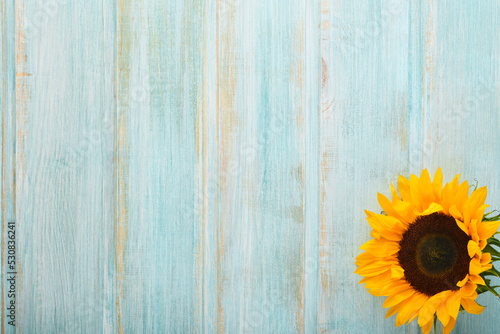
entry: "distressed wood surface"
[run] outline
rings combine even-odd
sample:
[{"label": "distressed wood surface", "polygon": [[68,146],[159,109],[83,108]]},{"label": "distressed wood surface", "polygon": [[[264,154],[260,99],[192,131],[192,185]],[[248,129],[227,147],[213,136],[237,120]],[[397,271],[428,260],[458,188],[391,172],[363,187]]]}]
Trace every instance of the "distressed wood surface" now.
[{"label": "distressed wood surface", "polygon": [[[384,319],[383,298],[374,298],[356,282],[354,259],[371,232],[362,209],[377,211],[376,192],[389,194],[389,183],[427,167],[432,173],[441,166],[447,182],[456,174],[489,187],[488,204],[500,209],[500,4],[494,1],[310,0],[184,0],[180,1],[138,0],[39,1],[3,0],[1,5],[2,177],[2,333],[420,333],[417,323],[394,329],[394,319]],[[6,224],[11,220],[17,223],[17,316],[15,329],[6,322]],[[455,333],[497,333],[500,303],[491,296],[482,296],[478,302],[488,306],[481,315],[460,315]]]}]

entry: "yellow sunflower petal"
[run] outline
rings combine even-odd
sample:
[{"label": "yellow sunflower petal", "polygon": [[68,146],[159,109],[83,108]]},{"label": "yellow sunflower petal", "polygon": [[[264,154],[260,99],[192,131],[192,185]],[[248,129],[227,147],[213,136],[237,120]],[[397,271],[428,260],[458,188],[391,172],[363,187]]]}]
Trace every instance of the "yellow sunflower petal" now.
[{"label": "yellow sunflower petal", "polygon": [[400,304],[400,309],[397,314],[395,322],[396,322],[396,328],[404,324],[409,321],[411,317],[413,317],[427,300],[429,297],[420,293],[416,293],[401,303]]},{"label": "yellow sunflower petal", "polygon": [[399,309],[399,304],[394,306],[393,306],[390,308],[389,308],[388,312],[387,312],[385,317],[386,319],[390,317],[398,312],[400,308]]},{"label": "yellow sunflower petal", "polygon": [[415,207],[415,209],[419,211],[423,211],[420,195],[419,190],[419,178],[415,175],[411,174],[413,175],[410,175],[410,190],[412,201]]},{"label": "yellow sunflower petal", "polygon": [[437,309],[441,302],[449,296],[451,292],[450,290],[446,290],[439,293],[429,298],[422,307],[419,312],[419,316],[418,321],[419,325],[422,326],[432,319]]},{"label": "yellow sunflower petal", "polygon": [[489,207],[489,205],[485,204],[483,204],[483,205],[479,207],[476,211],[477,212],[471,212],[471,219],[476,219],[479,221],[481,221],[484,214],[485,209]]},{"label": "yellow sunflower petal", "polygon": [[461,296],[459,292],[455,292],[447,299],[446,304],[446,308],[451,317],[455,319],[457,318],[459,312],[461,299]]},{"label": "yellow sunflower petal", "polygon": [[472,314],[479,314],[484,310],[484,306],[482,306],[478,305],[476,301],[471,299],[462,299],[461,304],[466,311]]},{"label": "yellow sunflower petal", "polygon": [[371,217],[375,215],[376,214],[368,210],[364,210],[364,211],[367,216],[367,217]]},{"label": "yellow sunflower petal", "polygon": [[404,271],[402,267],[398,264],[393,264],[391,267],[391,278],[403,278],[404,276]]},{"label": "yellow sunflower petal", "polygon": [[[382,290],[386,296],[387,294],[387,296],[396,294],[402,291],[410,288],[410,286],[406,280],[404,279],[391,279],[391,281],[387,282],[382,289]],[[391,274],[392,276],[392,271]]]},{"label": "yellow sunflower petal", "polygon": [[485,267],[485,265],[490,264],[491,260],[491,254],[489,253],[483,253],[481,257],[481,258],[480,262],[483,267]]},{"label": "yellow sunflower petal", "polygon": [[397,213],[398,213],[401,218],[401,223],[406,227],[410,224],[415,220],[415,216],[412,204],[408,202],[403,201],[399,201],[395,200],[397,201],[393,201],[392,206]]},{"label": "yellow sunflower petal", "polygon": [[457,190],[459,185],[458,180],[460,176],[461,175],[457,175],[451,182],[446,184],[443,188],[442,197],[442,203],[444,210],[445,213],[448,213],[449,208],[454,204],[455,199]]},{"label": "yellow sunflower petal", "polygon": [[414,312],[414,314],[408,319],[407,324],[411,323],[418,315],[418,312]]},{"label": "yellow sunflower petal", "polygon": [[445,303],[441,303],[437,308],[437,316],[438,318],[444,326],[446,326],[450,320],[451,317],[450,316],[446,307],[446,305]]},{"label": "yellow sunflower petal", "polygon": [[396,294],[390,295],[385,301],[383,305],[383,307],[388,308],[398,304],[410,297],[417,292],[416,291],[416,290],[410,287],[409,289],[405,290],[402,291]]},{"label": "yellow sunflower petal", "polygon": [[469,256],[472,258],[473,257],[477,254],[480,255],[481,253],[478,243],[472,240],[469,240],[467,247]]},{"label": "yellow sunflower petal", "polygon": [[[387,271],[379,275],[371,277],[366,277],[361,280],[358,284],[365,284],[365,288],[374,296],[388,296],[387,291],[386,293],[388,285],[389,287],[394,284],[391,278],[391,271],[387,269]],[[398,281],[400,280],[395,280]]]},{"label": "yellow sunflower petal", "polygon": [[455,195],[455,198],[454,203],[457,208],[459,211],[463,211],[463,208],[466,201],[467,201],[470,188],[468,183],[469,182],[465,181],[458,186],[458,190]]},{"label": "yellow sunflower petal", "polygon": [[394,209],[391,202],[387,197],[380,193],[377,194],[379,204],[387,215],[390,216],[394,217],[400,220],[403,220],[403,217],[400,216],[398,212]]},{"label": "yellow sunflower petal", "polygon": [[403,233],[404,233],[406,229],[402,222],[397,218],[380,214],[375,214],[371,213],[370,216],[367,216],[367,220],[372,228],[381,234],[381,236],[387,239],[391,240],[395,240],[399,242]]},{"label": "yellow sunflower petal", "polygon": [[442,188],[443,176],[441,168],[438,168],[435,174],[432,182],[432,186],[435,200],[437,201],[441,201],[442,195]]},{"label": "yellow sunflower petal", "polygon": [[397,213],[401,217],[401,221],[403,222],[405,226],[413,222],[415,217],[413,213],[413,207],[411,202],[405,201],[401,199],[396,190],[393,184],[391,182],[392,204],[391,202],[392,207]]},{"label": "yellow sunflower petal", "polygon": [[486,264],[482,265],[484,270],[486,271],[492,268],[492,264],[490,263],[488,264]]},{"label": "yellow sunflower petal", "polygon": [[451,332],[455,325],[456,321],[456,319],[452,318],[451,317],[447,325],[445,326],[443,326],[443,334],[449,334]]},{"label": "yellow sunflower petal", "polygon": [[468,235],[469,235],[469,230],[465,225],[464,223],[456,219],[455,220],[456,222],[458,227]]},{"label": "yellow sunflower petal", "polygon": [[421,324],[421,327],[423,334],[429,334],[432,329],[433,325],[433,319],[429,321],[425,324],[422,326]]},{"label": "yellow sunflower petal", "polygon": [[464,297],[469,297],[475,293],[476,292],[477,284],[469,280],[465,285],[461,287],[460,292],[461,296]]},{"label": "yellow sunflower petal", "polygon": [[359,266],[368,265],[374,262],[383,261],[391,261],[395,263],[397,262],[397,258],[393,256],[382,257],[376,256],[368,252],[363,252],[356,257],[356,259],[355,263]]},{"label": "yellow sunflower petal", "polygon": [[455,218],[462,221],[463,217],[461,213],[457,208],[455,205],[452,205],[449,210],[449,214]]},{"label": "yellow sunflower petal", "polygon": [[[472,192],[471,196],[468,198],[464,204],[463,211],[464,209],[464,219],[476,219],[481,220],[483,216],[481,213],[481,209],[484,212],[485,207],[483,207],[486,199],[487,193],[487,187],[482,187]],[[476,215],[480,214],[480,216]]]},{"label": "yellow sunflower petal", "polygon": [[500,226],[500,221],[483,221],[478,224],[477,225],[477,229],[480,240],[481,239],[485,240],[490,238],[497,231]]},{"label": "yellow sunflower petal", "polygon": [[354,273],[357,274],[367,277],[371,277],[379,275],[391,269],[391,267],[392,263],[386,263],[382,262],[380,263],[376,263],[369,266],[361,266],[356,269]]},{"label": "yellow sunflower petal", "polygon": [[410,189],[410,184],[408,180],[404,177],[400,175],[398,179],[398,190],[401,196],[402,200],[406,201],[411,202],[412,200]]},{"label": "yellow sunflower petal", "polygon": [[478,242],[479,240],[479,236],[477,228],[477,219],[473,219],[469,221],[468,225],[464,223],[467,227],[468,226],[469,233],[468,233],[474,241]]},{"label": "yellow sunflower petal", "polygon": [[485,270],[481,264],[479,259],[475,258],[471,259],[469,267],[469,272],[472,278],[473,275],[478,275],[484,271],[486,271]]},{"label": "yellow sunflower petal", "polygon": [[401,201],[401,199],[394,186],[392,182],[391,181],[390,187],[391,186],[392,202],[394,202],[396,200]]},{"label": "yellow sunflower petal", "polygon": [[420,212],[414,210],[414,213],[417,215],[429,215],[433,213],[438,212],[443,210],[443,207],[440,205],[436,203],[431,203],[424,211]]},{"label": "yellow sunflower petal", "polygon": [[482,277],[478,275],[470,275],[470,278],[471,282],[475,283],[476,284],[482,285],[486,285]]},{"label": "yellow sunflower petal", "polygon": [[468,274],[463,278],[465,279],[463,279],[457,283],[457,286],[460,287],[464,286],[467,282],[469,279],[469,274]]},{"label": "yellow sunflower petal", "polygon": [[424,169],[421,173],[419,180],[418,187],[419,185],[419,191],[421,202],[422,208],[427,207],[432,203],[435,201],[434,196],[432,184],[429,173],[428,173],[427,169]]},{"label": "yellow sunflower petal", "polygon": [[382,238],[378,239],[373,239],[367,242],[360,247],[360,249],[369,252],[374,255],[382,257],[391,255],[396,254],[399,250],[399,243]]}]

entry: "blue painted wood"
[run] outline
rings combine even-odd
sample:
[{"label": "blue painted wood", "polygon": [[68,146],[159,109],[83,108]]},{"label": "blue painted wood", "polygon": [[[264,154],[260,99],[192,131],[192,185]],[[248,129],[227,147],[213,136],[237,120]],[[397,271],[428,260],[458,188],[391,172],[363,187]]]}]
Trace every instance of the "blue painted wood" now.
[{"label": "blue painted wood", "polygon": [[[15,42],[14,38],[7,38],[7,36],[15,36],[15,30],[14,17],[15,9],[14,2],[2,2],[2,46],[1,50],[2,56],[2,93],[1,97],[2,107],[2,125],[1,129],[2,133],[2,183],[1,187],[2,191],[2,195],[1,199],[2,203],[2,273],[1,277],[2,281],[2,329],[5,328],[5,324],[7,320],[7,302],[8,288],[6,283],[7,245],[6,235],[7,223],[10,221],[15,221],[16,216],[15,209],[15,162],[16,112],[16,92],[15,55]],[[7,333],[13,333],[14,329],[2,330]]]},{"label": "blue painted wood", "polygon": [[[354,259],[371,232],[362,209],[377,211],[376,192],[389,193],[389,183],[427,167],[432,173],[441,165],[447,181],[458,173],[489,188],[488,204],[500,208],[499,181],[499,49],[498,42],[500,5],[494,2],[434,0],[424,2],[340,0],[289,1],[189,0],[164,2],[159,0],[47,1],[6,0],[2,2],[1,28],[2,182],[2,333],[20,332],[33,333],[419,333],[416,322],[405,328],[394,328],[394,319],[384,319],[383,299],[371,296],[356,282]],[[18,290],[16,331],[6,323],[6,222],[16,220],[18,227]],[[481,296],[479,301],[488,306],[480,316],[461,315],[454,332],[496,333],[499,302],[490,296]]]},{"label": "blue painted wood", "polygon": [[[115,104],[114,95],[114,8],[111,2],[89,1],[76,3],[67,1],[45,2],[19,0],[2,2],[4,96],[7,97],[3,106],[3,172],[2,215],[4,231],[6,222],[15,220],[17,227],[17,332],[38,333],[84,333],[113,332],[115,327],[116,309],[114,299],[115,274],[114,270],[114,132]],[[14,332],[13,327],[6,323],[6,309],[2,307],[2,332]],[[10,300],[5,293],[7,285],[3,278],[3,306]],[[3,256],[5,256],[5,235],[3,235]],[[4,273],[10,270],[3,266]]]},{"label": "blue painted wood", "polygon": [[[384,320],[386,311],[382,306],[384,299],[371,296],[358,282],[360,278],[353,273],[355,269],[354,259],[358,254],[361,243],[369,239],[371,227],[367,224],[363,210],[380,211],[376,196],[377,192],[387,193],[390,189],[389,182],[397,180],[399,174],[407,174],[409,167],[408,131],[412,127],[409,95],[410,83],[408,78],[417,74],[412,72],[409,53],[411,27],[407,18],[413,11],[407,3],[398,2],[331,1],[323,4],[321,54],[323,61],[323,70],[321,136],[321,156],[320,285],[318,319],[318,331],[326,333],[398,333],[406,330],[394,327],[394,320]],[[418,325],[414,323],[405,329],[416,334]]]}]

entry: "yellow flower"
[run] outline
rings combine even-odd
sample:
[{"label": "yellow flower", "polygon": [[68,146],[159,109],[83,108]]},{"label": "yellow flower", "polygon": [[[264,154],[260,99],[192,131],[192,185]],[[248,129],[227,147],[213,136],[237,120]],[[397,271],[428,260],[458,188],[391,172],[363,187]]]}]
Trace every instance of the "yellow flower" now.
[{"label": "yellow flower", "polygon": [[461,306],[469,313],[480,314],[484,307],[477,304],[477,285],[486,285],[480,273],[492,268],[490,253],[483,251],[487,244],[487,240],[496,232],[500,225],[498,221],[483,221],[487,191],[485,187],[474,190],[469,197],[469,186],[468,182],[458,183],[459,175],[443,187],[441,169],[438,169],[432,181],[427,170],[423,170],[420,177],[411,175],[409,180],[400,176],[398,182],[399,195],[391,183],[392,201],[378,193],[378,200],[385,214],[377,214],[365,210],[368,222],[373,229],[371,233],[372,239],[361,246],[364,252],[356,258],[357,270],[354,272],[364,277],[360,282],[365,284],[365,288],[374,296],[387,296],[383,306],[389,308],[386,318],[396,314],[396,327],[410,322],[418,317],[418,323],[424,333],[429,333],[433,325],[435,314],[442,324],[444,333],[450,333],[454,326]]}]

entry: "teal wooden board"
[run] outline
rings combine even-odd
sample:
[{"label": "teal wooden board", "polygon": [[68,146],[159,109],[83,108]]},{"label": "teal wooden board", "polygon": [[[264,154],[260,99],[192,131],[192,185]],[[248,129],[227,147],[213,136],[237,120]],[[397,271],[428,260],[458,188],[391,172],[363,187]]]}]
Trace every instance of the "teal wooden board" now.
[{"label": "teal wooden board", "polygon": [[[378,211],[376,192],[390,194],[389,184],[402,175],[441,168],[448,182],[455,174],[488,187],[488,202],[494,208],[500,208],[500,98],[500,4],[493,1],[291,0],[194,0],[168,1],[152,0],[52,1],[2,0],[1,28],[2,182],[2,333],[420,333],[417,323],[395,329],[393,318],[384,319],[383,298],[374,298],[358,283],[354,259],[371,232],[362,210]],[[6,237],[8,221],[17,222],[17,309],[15,329],[7,323]],[[453,333],[497,333],[500,303],[491,296],[480,296],[480,303],[488,306],[481,315],[460,315]]]}]

